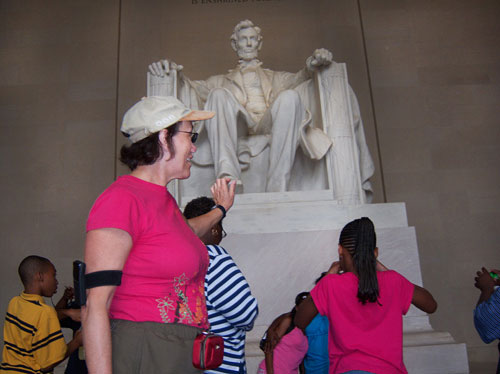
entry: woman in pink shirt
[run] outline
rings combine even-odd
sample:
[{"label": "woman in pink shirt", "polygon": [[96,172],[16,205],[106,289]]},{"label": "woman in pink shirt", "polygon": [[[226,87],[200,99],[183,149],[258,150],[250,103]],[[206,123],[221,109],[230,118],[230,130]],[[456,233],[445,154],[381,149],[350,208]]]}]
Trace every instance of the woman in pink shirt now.
[{"label": "woman in pink shirt", "polygon": [[329,319],[329,343],[330,373],[352,373],[407,374],[403,361],[402,346],[402,317],[408,310],[411,304],[428,313],[433,313],[437,309],[437,304],[431,294],[423,288],[413,284],[397,272],[388,269],[377,261],[378,251],[374,226],[371,220],[365,217],[351,222],[344,227],[340,235],[338,249],[340,260],[332,265],[332,274],[325,276],[311,292],[311,296],[302,303],[298,310],[295,320],[297,326],[305,328],[318,312]]},{"label": "woman in pink shirt", "polygon": [[90,373],[199,373],[192,365],[192,346],[197,334],[208,327],[204,290],[204,280],[208,264],[208,255],[205,247],[198,237],[203,235],[220,221],[233,204],[235,183],[229,187],[226,179],[218,179],[212,189],[217,208],[202,216],[186,221],[165,185],[175,179],[184,179],[190,176],[191,160],[196,149],[194,145],[198,134],[194,132],[192,122],[213,117],[213,112],[193,111],[173,97],[146,97],[128,110],[124,117],[121,130],[132,143],[121,148],[120,160],[131,169],[131,174],[120,177],[100,195],[94,204],[88,217],[85,250],[87,273],[110,270],[123,270],[120,286],[102,286],[88,290],[87,303],[82,309],[83,334],[88,368]]}]

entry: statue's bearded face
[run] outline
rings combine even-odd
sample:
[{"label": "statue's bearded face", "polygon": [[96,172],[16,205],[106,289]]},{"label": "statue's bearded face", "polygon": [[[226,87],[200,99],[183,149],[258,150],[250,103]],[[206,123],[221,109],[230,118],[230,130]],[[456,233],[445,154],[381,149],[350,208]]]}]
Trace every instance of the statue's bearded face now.
[{"label": "statue's bearded face", "polygon": [[260,45],[258,32],[252,27],[242,29],[238,33],[238,37],[236,45],[236,51],[240,59],[246,61],[250,61],[257,58]]}]

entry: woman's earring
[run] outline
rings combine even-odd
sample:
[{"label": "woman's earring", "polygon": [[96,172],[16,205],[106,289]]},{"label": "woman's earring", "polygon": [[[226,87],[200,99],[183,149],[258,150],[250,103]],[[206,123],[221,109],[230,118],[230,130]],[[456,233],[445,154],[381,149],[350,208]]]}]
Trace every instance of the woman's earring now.
[{"label": "woman's earring", "polygon": [[216,236],[218,232],[216,228],[212,228],[211,232],[212,234],[212,236]]}]

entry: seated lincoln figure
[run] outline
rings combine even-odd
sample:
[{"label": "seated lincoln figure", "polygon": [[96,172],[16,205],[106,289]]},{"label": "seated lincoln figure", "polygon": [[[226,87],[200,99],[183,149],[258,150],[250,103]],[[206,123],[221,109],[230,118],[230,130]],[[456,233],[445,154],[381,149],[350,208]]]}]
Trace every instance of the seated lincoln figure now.
[{"label": "seated lincoln figure", "polygon": [[160,92],[158,86],[170,86],[170,92],[188,105],[216,112],[216,117],[206,121],[201,132],[206,131],[209,147],[205,153],[200,143],[199,150],[195,155],[194,162],[203,165],[213,165],[215,174],[213,178],[229,177],[241,183],[241,173],[248,165],[250,159],[269,147],[267,166],[260,172],[265,174],[263,191],[268,192],[288,191],[292,169],[299,145],[306,157],[312,160],[320,160],[332,145],[331,139],[317,126],[313,126],[313,116],[304,102],[313,100],[303,97],[309,95],[309,91],[297,89],[305,82],[310,81],[314,72],[323,69],[332,63],[332,55],[327,49],[317,49],[306,61],[306,66],[297,73],[279,72],[263,68],[258,53],[262,45],[261,29],[248,20],[237,23],[231,36],[231,45],[239,59],[237,67],[231,70],[226,74],[213,76],[203,81],[190,80],[182,72],[182,66],[168,60],[163,60],[149,65],[150,84],[148,84],[148,95],[168,94],[168,91]]}]

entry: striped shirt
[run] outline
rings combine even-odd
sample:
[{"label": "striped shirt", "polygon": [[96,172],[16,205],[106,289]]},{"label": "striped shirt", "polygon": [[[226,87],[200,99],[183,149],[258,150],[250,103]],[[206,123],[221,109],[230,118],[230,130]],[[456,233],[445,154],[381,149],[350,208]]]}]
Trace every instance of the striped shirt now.
[{"label": "striped shirt", "polygon": [[[476,329],[482,340],[486,343],[490,343],[496,339],[500,339],[500,288],[497,288],[489,299],[479,304],[474,311],[474,324]],[[497,367],[497,374],[500,374],[500,358]],[[499,345],[499,352],[500,350],[500,343]]]},{"label": "striped shirt", "polygon": [[250,288],[244,276],[224,248],[209,244],[207,248],[210,260],[205,280],[205,293],[210,331],[224,338],[224,357],[222,365],[214,370],[205,371],[205,373],[246,373],[245,356],[244,352],[246,331],[251,330],[258,313],[257,301],[251,294]]},{"label": "striped shirt", "polygon": [[4,325],[4,345],[0,373],[41,373],[41,369],[47,368],[64,359],[67,348],[55,309],[45,303],[42,296],[23,293],[11,300],[8,307]]},{"label": "striped shirt", "polygon": [[496,339],[500,339],[500,288],[497,288],[489,299],[479,304],[474,311],[474,324],[482,340],[486,343],[490,343]]}]

